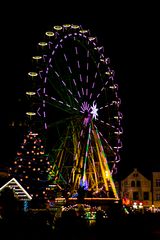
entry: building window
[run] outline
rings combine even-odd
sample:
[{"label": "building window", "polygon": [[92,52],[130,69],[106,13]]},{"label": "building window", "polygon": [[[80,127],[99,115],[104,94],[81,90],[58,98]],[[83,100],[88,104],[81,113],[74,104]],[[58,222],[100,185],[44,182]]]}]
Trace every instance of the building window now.
[{"label": "building window", "polygon": [[137,191],[133,192],[133,200],[139,200],[139,195]]},{"label": "building window", "polygon": [[156,201],[160,201],[160,193],[157,193],[156,196]]},{"label": "building window", "polygon": [[137,179],[136,185],[137,187],[141,187],[141,182],[138,180]]},{"label": "building window", "polygon": [[143,195],[143,199],[145,200],[149,200],[149,192],[144,192]]},{"label": "building window", "polygon": [[125,186],[128,185],[128,181],[125,181],[124,184]]},{"label": "building window", "polygon": [[131,187],[135,187],[135,181],[131,181]]},{"label": "building window", "polygon": [[138,177],[138,173],[134,173],[133,176],[134,177]]},{"label": "building window", "polygon": [[156,179],[156,187],[160,187],[160,179]]}]

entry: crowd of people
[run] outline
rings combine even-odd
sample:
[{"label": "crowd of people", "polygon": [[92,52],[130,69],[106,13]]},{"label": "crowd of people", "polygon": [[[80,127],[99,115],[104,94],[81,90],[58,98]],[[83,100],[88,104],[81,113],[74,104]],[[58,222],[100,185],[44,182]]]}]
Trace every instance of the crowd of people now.
[{"label": "crowd of people", "polygon": [[78,215],[74,208],[67,211],[62,211],[61,215],[57,218],[55,218],[55,212],[48,209],[41,209],[34,211],[33,209],[29,209],[25,212],[11,190],[6,188],[4,192],[3,190],[0,195],[0,230],[1,236],[3,236],[5,240],[11,239],[12,240],[43,239],[47,240],[80,239],[93,240],[107,238],[115,239],[123,237],[127,237],[129,239],[145,239],[145,237],[154,240],[160,239],[159,224],[160,217],[159,214],[149,214],[147,215],[138,213],[134,214],[126,214],[122,213],[115,208],[115,209],[107,213],[105,219],[102,211],[96,211],[96,219],[91,223],[89,219],[84,218],[83,213]]}]

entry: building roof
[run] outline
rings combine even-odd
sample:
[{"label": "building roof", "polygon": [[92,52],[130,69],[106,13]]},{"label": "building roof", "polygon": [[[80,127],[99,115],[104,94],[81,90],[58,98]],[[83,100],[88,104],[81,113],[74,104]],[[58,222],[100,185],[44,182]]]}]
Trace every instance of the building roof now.
[{"label": "building roof", "polygon": [[139,177],[138,176],[147,180],[150,181],[147,177],[142,174],[137,168],[134,168],[132,172],[129,174],[127,174],[129,175],[122,180],[123,181],[124,181],[129,178],[135,177]]}]

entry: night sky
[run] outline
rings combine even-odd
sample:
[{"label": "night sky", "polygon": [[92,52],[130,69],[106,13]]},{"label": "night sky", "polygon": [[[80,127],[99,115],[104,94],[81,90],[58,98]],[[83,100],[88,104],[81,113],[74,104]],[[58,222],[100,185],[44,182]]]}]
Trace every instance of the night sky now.
[{"label": "night sky", "polygon": [[19,119],[23,118],[23,104],[20,100],[24,89],[24,80],[29,69],[31,58],[34,53],[35,46],[41,39],[44,33],[55,25],[60,25],[66,23],[80,24],[85,28],[90,30],[97,37],[99,42],[104,46],[106,56],[110,57],[112,67],[115,71],[116,75],[116,80],[119,86],[119,95],[122,101],[121,108],[123,115],[123,119],[122,123],[123,129],[123,147],[121,157],[121,162],[118,170],[120,175],[125,176],[135,168],[142,170],[145,174],[153,170],[159,170],[159,135],[160,131],[159,122],[159,67],[160,46],[159,27],[159,20],[158,7],[153,5],[132,5],[120,4],[122,5],[111,4],[91,6],[85,9],[83,5],[79,6],[70,5],[66,6],[60,4],[56,4],[49,5],[45,0],[46,5],[22,5],[15,4],[8,9],[8,5],[3,7],[4,15],[0,17],[1,23],[1,119],[0,123],[1,137],[1,151],[0,162],[6,164],[13,159],[16,150],[16,146],[20,144],[21,136],[13,134],[13,130],[7,126],[14,119]]}]

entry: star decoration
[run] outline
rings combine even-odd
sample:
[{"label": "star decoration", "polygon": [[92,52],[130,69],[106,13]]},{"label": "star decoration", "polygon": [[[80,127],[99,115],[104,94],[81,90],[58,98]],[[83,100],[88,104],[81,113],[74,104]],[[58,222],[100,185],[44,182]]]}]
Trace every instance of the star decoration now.
[{"label": "star decoration", "polygon": [[94,103],[96,102],[93,102],[93,106],[91,106],[91,113],[94,119],[97,119],[98,114],[97,111],[98,113],[97,104]]}]

